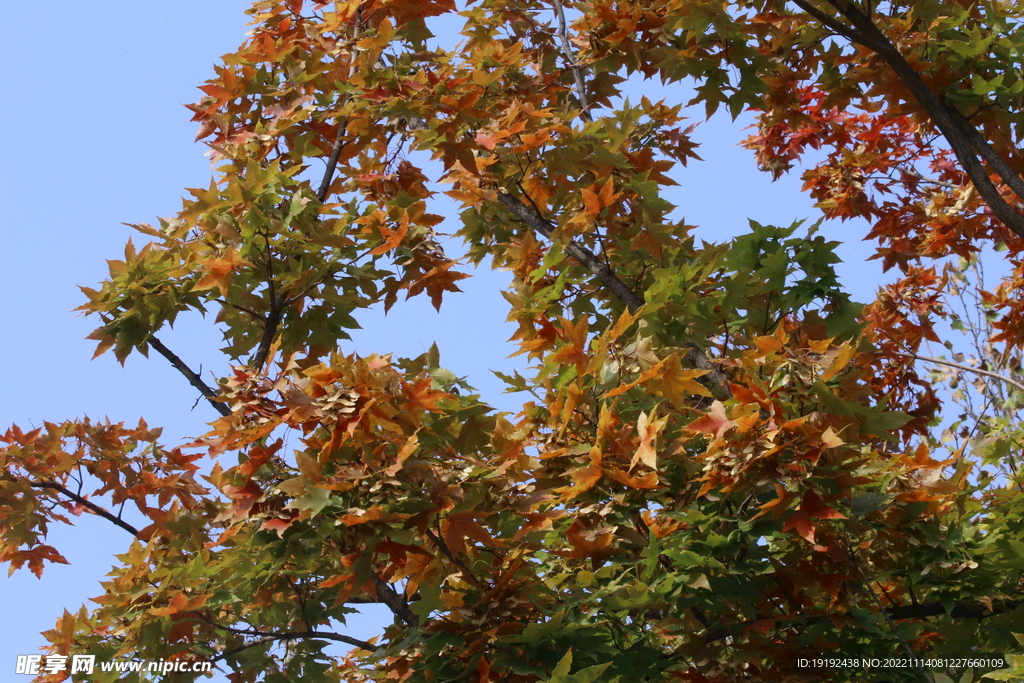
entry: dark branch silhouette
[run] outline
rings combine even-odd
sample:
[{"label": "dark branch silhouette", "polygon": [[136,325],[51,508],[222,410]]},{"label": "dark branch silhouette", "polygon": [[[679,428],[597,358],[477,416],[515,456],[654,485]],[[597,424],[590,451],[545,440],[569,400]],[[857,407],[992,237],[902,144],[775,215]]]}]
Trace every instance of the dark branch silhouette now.
[{"label": "dark branch silhouette", "polygon": [[826,0],[851,26],[845,24],[814,6],[809,0],[792,0],[796,5],[831,30],[854,43],[872,50],[891,68],[903,85],[926,112],[931,121],[947,141],[972,183],[993,213],[1006,227],[1019,236],[1024,237],[1024,217],[1005,200],[989,176],[979,157],[987,162],[993,171],[1020,199],[1024,201],[1024,183],[1010,167],[995,151],[984,137],[963,115],[945,104],[940,95],[931,90],[914,67],[909,64],[896,47],[864,12],[849,0]]},{"label": "dark branch silhouette", "polygon": [[34,482],[30,485],[37,488],[44,488],[57,491],[66,497],[72,500],[86,508],[95,514],[106,519],[134,536],[138,537],[140,533],[138,529],[124,521],[120,517],[76,494],[60,484],[53,482]]},{"label": "dark branch silhouette", "polygon": [[218,394],[203,381],[200,376],[189,368],[177,355],[172,352],[156,337],[150,337],[148,342],[150,346],[167,359],[194,387],[198,389],[218,413],[225,417],[231,414],[230,409],[222,402],[215,400]]}]

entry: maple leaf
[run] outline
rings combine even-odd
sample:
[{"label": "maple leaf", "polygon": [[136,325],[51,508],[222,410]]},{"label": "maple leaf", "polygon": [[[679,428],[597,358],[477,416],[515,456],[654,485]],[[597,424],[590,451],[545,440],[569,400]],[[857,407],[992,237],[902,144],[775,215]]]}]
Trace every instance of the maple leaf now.
[{"label": "maple leaf", "polygon": [[640,462],[652,469],[657,469],[657,457],[654,445],[654,440],[667,423],[667,419],[662,419],[651,421],[648,413],[642,411],[637,422],[637,431],[640,439],[640,443],[631,461],[630,470]]},{"label": "maple leaf", "polygon": [[38,545],[28,550],[14,550],[4,553],[0,558],[10,563],[9,575],[13,575],[26,561],[30,570],[37,578],[42,578],[44,567],[44,562],[48,561],[63,564],[70,564],[56,549],[48,545]]},{"label": "maple leaf", "polygon": [[194,289],[201,290],[217,287],[223,295],[227,295],[231,274],[242,267],[253,267],[252,263],[242,257],[233,248],[228,248],[222,255],[197,261],[206,273],[194,284]]},{"label": "maple leaf", "polygon": [[484,512],[467,511],[451,513],[446,516],[442,523],[442,533],[446,544],[453,553],[460,554],[465,552],[465,539],[469,538],[492,548],[498,548],[503,545],[501,541],[492,537],[490,533],[475,520],[491,516]]},{"label": "maple leaf", "polygon": [[808,490],[804,495],[798,508],[793,514],[788,517],[783,526],[783,531],[796,530],[798,534],[811,544],[815,543],[815,528],[814,519],[845,519],[844,515],[826,505],[814,491]]},{"label": "maple leaf", "polygon": [[432,376],[424,376],[418,378],[410,384],[403,384],[403,390],[413,409],[425,410],[429,412],[442,412],[440,402],[448,398],[452,398],[451,394],[433,388],[434,380]]},{"label": "maple leaf", "polygon": [[553,510],[549,511],[536,513],[527,513],[522,516],[527,522],[513,535],[513,540],[518,540],[527,534],[533,531],[540,531],[552,528],[553,521],[565,516],[562,511]]},{"label": "maple leaf", "polygon": [[611,545],[615,538],[615,532],[618,526],[609,526],[589,528],[577,519],[566,532],[566,538],[572,547],[569,556],[573,558],[589,558],[598,564],[614,552]]},{"label": "maple leaf", "polygon": [[589,357],[587,353],[587,339],[589,323],[586,317],[574,323],[564,318],[559,318],[563,335],[569,343],[558,349],[552,356],[552,361],[559,363],[573,364],[582,371],[589,361]]},{"label": "maple leaf", "polygon": [[407,299],[426,290],[435,309],[439,311],[444,291],[457,292],[463,291],[453,283],[471,276],[465,273],[455,272],[450,270],[457,262],[449,261],[432,269],[420,277],[408,287]]},{"label": "maple leaf", "polygon": [[719,439],[729,428],[733,426],[734,422],[728,419],[725,412],[725,406],[720,401],[716,400],[712,403],[711,409],[703,416],[686,425],[686,429],[693,432],[709,434]]}]

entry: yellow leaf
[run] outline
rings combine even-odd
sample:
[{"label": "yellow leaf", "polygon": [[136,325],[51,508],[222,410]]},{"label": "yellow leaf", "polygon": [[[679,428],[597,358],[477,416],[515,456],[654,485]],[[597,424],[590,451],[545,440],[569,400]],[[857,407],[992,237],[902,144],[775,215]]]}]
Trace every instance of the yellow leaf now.
[{"label": "yellow leaf", "polygon": [[855,354],[855,350],[849,342],[844,342],[837,351],[829,364],[819,378],[822,382],[826,382],[834,377],[847,366],[849,362]]},{"label": "yellow leaf", "polygon": [[657,375],[668,359],[667,358],[660,361],[643,373],[635,380],[629,384],[621,385],[603,394],[601,398],[604,399],[620,395],[638,385],[646,382]]},{"label": "yellow leaf", "polygon": [[150,609],[149,612],[152,616],[168,616],[173,615],[185,610],[188,605],[188,600],[184,593],[179,592],[174,595],[169,602],[167,607]]},{"label": "yellow leaf", "polygon": [[684,369],[678,356],[674,354],[665,359],[662,369],[658,372],[650,386],[654,392],[667,398],[677,407],[683,406],[687,395],[697,395],[707,397],[712,397],[710,391],[695,380],[709,372],[708,370]]},{"label": "yellow leaf", "polygon": [[606,333],[607,341],[613,341],[623,334],[627,328],[635,322],[639,317],[639,313],[633,314],[627,308],[620,316],[613,327]]}]

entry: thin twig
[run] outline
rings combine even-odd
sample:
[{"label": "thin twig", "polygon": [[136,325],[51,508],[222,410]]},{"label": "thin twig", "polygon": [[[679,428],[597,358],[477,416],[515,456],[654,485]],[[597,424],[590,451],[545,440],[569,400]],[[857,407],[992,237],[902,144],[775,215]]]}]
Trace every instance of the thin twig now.
[{"label": "thin twig", "polygon": [[935,358],[922,356],[915,354],[898,352],[896,355],[912,358],[926,362],[947,366],[996,379],[1011,385],[1018,389],[1024,391],[1024,384],[1003,375],[958,363]]},{"label": "thin twig", "polygon": [[230,409],[224,403],[214,400],[218,394],[203,381],[200,376],[189,368],[177,355],[172,352],[156,337],[151,337],[148,341],[149,345],[168,360],[195,388],[199,390],[212,406],[223,416],[231,415]]},{"label": "thin twig", "polygon": [[920,181],[939,186],[944,187],[950,190],[960,190],[963,186],[943,181],[928,177],[916,171],[903,171],[907,175],[916,178]]},{"label": "thin twig", "polygon": [[[266,634],[262,634],[259,639],[231,649],[209,659],[210,662],[216,662],[250,648],[273,642],[284,640],[295,640],[305,638],[311,638],[329,640],[348,644],[370,652],[376,651],[378,647],[368,642],[340,634],[318,631],[297,632],[289,632]],[[244,635],[256,635],[256,633],[251,634],[247,633]]]},{"label": "thin twig", "polygon": [[208,661],[215,662],[246,649],[271,642],[282,640],[292,640],[302,638],[319,638],[348,644],[371,652],[376,650],[380,647],[368,642],[344,635],[331,632],[317,631],[311,628],[306,631],[266,632],[253,629],[243,629],[222,624],[199,612],[193,613],[195,617],[219,630],[243,636],[258,636],[260,639],[226,651]]},{"label": "thin twig", "polygon": [[479,581],[470,571],[462,561],[458,559],[440,536],[434,533],[429,529],[425,529],[425,532],[437,548],[454,564],[459,568],[460,572],[465,580],[479,590],[483,590],[483,587]]},{"label": "thin twig", "polygon": [[[621,280],[611,268],[587,248],[570,239],[564,246],[565,251],[577,261],[588,269],[608,291],[623,303],[632,314],[638,312],[645,302],[643,298]],[[555,226],[540,214],[537,208],[508,193],[500,191],[497,194],[498,201],[514,215],[543,236],[550,239]],[[711,361],[701,349],[691,342],[683,345],[687,350],[684,358],[697,368],[708,372],[700,379],[706,378],[710,383],[719,387],[724,387],[728,377],[718,365]]]},{"label": "thin twig", "polygon": [[37,488],[45,488],[55,490],[72,500],[128,532],[137,537],[139,536],[140,531],[107,510],[89,501],[83,497],[71,491],[65,487],[55,482],[34,482],[30,485]]},{"label": "thin twig", "polygon": [[[883,605],[878,595],[871,586],[858,556],[853,547],[851,540],[844,530],[843,537],[846,547],[846,551],[849,557],[861,578],[861,584],[868,592],[886,621],[892,633],[896,636],[908,658],[913,660],[915,654],[904,637],[898,630],[892,616]],[[923,666],[918,669],[918,673],[929,683],[935,683],[934,677]]]}]

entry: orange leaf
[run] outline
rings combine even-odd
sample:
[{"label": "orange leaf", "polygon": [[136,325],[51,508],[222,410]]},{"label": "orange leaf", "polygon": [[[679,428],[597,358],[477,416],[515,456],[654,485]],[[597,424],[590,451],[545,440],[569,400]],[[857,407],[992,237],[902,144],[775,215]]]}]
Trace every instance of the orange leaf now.
[{"label": "orange leaf", "polygon": [[815,526],[812,520],[819,519],[846,518],[842,514],[825,504],[816,492],[808,490],[805,494],[797,511],[787,519],[783,526],[783,531],[796,530],[798,534],[811,543],[815,543]]},{"label": "orange leaf", "polygon": [[689,431],[709,434],[719,438],[735,423],[727,418],[724,405],[719,401],[714,401],[710,410],[703,416],[692,422],[684,427]]},{"label": "orange leaf", "polygon": [[616,396],[621,394],[642,383],[646,382],[657,375],[665,364],[668,358],[663,359],[643,373],[635,380],[629,384],[621,385],[603,394],[601,398],[604,399]]},{"label": "orange leaf", "polygon": [[497,140],[494,136],[483,131],[478,131],[475,138],[477,143],[489,150],[494,150],[496,146]]},{"label": "orange leaf", "polygon": [[847,366],[849,362],[855,354],[855,347],[848,341],[842,344],[836,351],[826,354],[826,358],[831,357],[828,365],[819,377],[820,381],[826,382],[834,377]]},{"label": "orange leaf", "polygon": [[446,544],[453,553],[460,553],[465,551],[465,539],[469,538],[485,545],[498,548],[502,545],[500,541],[493,538],[481,525],[476,522],[476,518],[482,518],[490,515],[490,513],[472,511],[451,513],[443,520],[442,529]]},{"label": "orange leaf", "polygon": [[409,515],[389,512],[375,503],[369,510],[364,510],[357,508],[353,508],[339,521],[347,526],[353,526],[377,521],[384,522],[395,522],[408,518]]},{"label": "orange leaf", "polygon": [[776,490],[777,498],[759,507],[760,511],[750,519],[756,519],[770,511],[776,519],[785,511],[789,501],[792,499],[792,495],[788,493],[781,484],[775,482],[774,486]]},{"label": "orange leaf", "polygon": [[454,272],[450,270],[456,263],[456,261],[450,261],[442,265],[433,268],[408,287],[407,299],[426,290],[433,306],[439,311],[444,291],[459,292],[463,291],[453,284],[457,281],[470,277],[467,273]]},{"label": "orange leaf", "polygon": [[636,315],[625,309],[612,328],[605,335],[609,342],[613,341],[623,334],[628,327],[632,325],[639,317],[639,311]]},{"label": "orange leaf", "polygon": [[554,520],[564,516],[563,512],[555,510],[536,513],[527,513],[522,516],[528,521],[514,535],[513,540],[517,540],[529,533],[533,531],[541,531],[551,528]]},{"label": "orange leaf", "polygon": [[657,472],[648,472],[642,476],[638,477],[631,477],[627,473],[613,469],[605,469],[604,472],[607,476],[625,485],[635,489],[656,489],[659,485],[659,480]]},{"label": "orange leaf", "polygon": [[573,547],[570,557],[575,558],[589,558],[600,561],[612,553],[611,546],[617,526],[602,527],[595,529],[588,529],[580,520],[576,520],[566,532],[566,538]]},{"label": "orange leaf", "polygon": [[637,422],[637,429],[640,439],[640,444],[631,461],[630,469],[634,468],[638,462],[642,462],[651,469],[657,469],[657,459],[654,447],[654,441],[657,435],[666,423],[666,419],[656,420],[651,423],[649,413],[641,412]]},{"label": "orange leaf", "polygon": [[170,616],[184,611],[187,607],[189,601],[184,593],[178,592],[170,600],[167,607],[157,608],[152,608],[147,612],[154,616]]},{"label": "orange leaf", "polygon": [[409,222],[409,218],[407,213],[403,214],[398,226],[394,231],[382,224],[377,226],[381,234],[384,239],[384,243],[369,252],[370,255],[377,255],[385,253],[394,249],[401,245],[408,232]]}]

